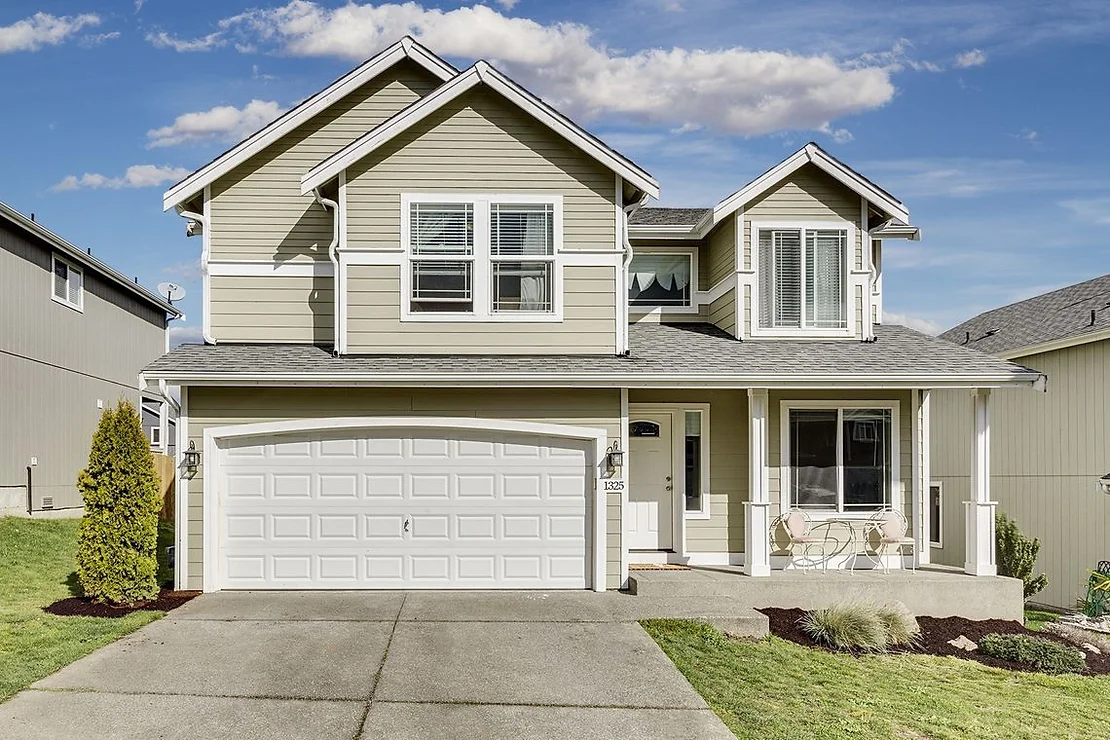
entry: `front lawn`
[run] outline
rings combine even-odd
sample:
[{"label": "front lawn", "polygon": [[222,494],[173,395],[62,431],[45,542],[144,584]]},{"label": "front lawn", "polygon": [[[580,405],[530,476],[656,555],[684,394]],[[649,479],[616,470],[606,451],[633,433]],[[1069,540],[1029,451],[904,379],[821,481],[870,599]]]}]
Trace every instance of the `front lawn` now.
[{"label": "front lawn", "polygon": [[773,637],[758,642],[727,639],[697,623],[677,620],[648,620],[641,624],[738,738],[765,740],[769,738],[956,738],[976,737],[997,739],[1042,737],[1079,738],[1106,737],[1106,712],[1110,702],[1110,677],[1049,676],[1006,671],[955,658],[909,655],[874,655],[860,658],[810,649]]},{"label": "front lawn", "polygon": [[42,608],[60,599],[78,594],[74,561],[78,519],[46,520],[0,517],[0,701],[5,700],[33,682],[56,671],[63,666],[161,617],[161,612],[136,612],[117,619],[84,617],[62,617],[43,613]]}]

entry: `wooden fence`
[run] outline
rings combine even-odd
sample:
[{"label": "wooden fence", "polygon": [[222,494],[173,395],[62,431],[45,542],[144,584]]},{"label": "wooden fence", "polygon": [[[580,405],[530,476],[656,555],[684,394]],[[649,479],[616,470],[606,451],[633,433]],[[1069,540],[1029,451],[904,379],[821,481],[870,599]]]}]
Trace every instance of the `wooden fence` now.
[{"label": "wooden fence", "polygon": [[163,502],[159,518],[163,521],[174,521],[175,513],[175,479],[176,469],[174,457],[158,454],[153,454],[156,472],[159,478],[159,491]]}]

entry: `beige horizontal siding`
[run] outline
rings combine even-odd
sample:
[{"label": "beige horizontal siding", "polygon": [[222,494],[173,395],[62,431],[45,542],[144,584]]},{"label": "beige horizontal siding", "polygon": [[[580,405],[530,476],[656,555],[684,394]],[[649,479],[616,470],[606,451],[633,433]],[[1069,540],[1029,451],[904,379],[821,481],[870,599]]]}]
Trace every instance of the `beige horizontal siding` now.
[{"label": "beige horizontal siding", "polygon": [[210,301],[211,331],[216,341],[332,344],[334,338],[333,331],[334,296],[331,276],[277,277],[271,276],[238,277],[212,276],[211,281]]},{"label": "beige horizontal siding", "polygon": [[607,266],[564,266],[564,319],[560,322],[472,322],[400,321],[401,292],[400,267],[355,265],[348,269],[348,348],[351,353],[375,353],[398,354],[420,352],[440,354],[463,353],[541,354],[560,353],[587,354],[611,354],[615,353],[616,303],[616,270]]},{"label": "beige horizontal siding", "polygon": [[723,296],[713,301],[709,307],[709,320],[718,327],[736,337],[736,310],[735,302],[736,290],[732,287]]},{"label": "beige horizontal siding", "polygon": [[[1013,518],[1027,535],[1040,538],[1042,545],[1037,567],[1049,576],[1049,587],[1034,600],[1060,607],[1071,607],[1083,590],[1087,572],[1101,559],[1110,559],[1110,497],[1099,492],[1094,482],[1110,468],[1110,341],[1102,341],[1020,358],[1015,361],[1048,374],[1047,393],[1018,389],[993,391],[991,399],[991,498],[999,503],[999,511]],[[964,502],[970,497],[972,418],[969,391],[934,391],[931,397],[931,478],[944,483],[944,548],[933,550],[936,561],[963,566],[964,553]]]},{"label": "beige horizontal siding", "polygon": [[686,519],[686,549],[688,553],[739,553],[744,551],[744,502],[748,500],[748,448],[747,433],[748,411],[746,390],[656,390],[630,389],[629,404],[688,403],[708,403],[710,407],[710,460],[709,467],[710,519]]},{"label": "beige horizontal siding", "polygon": [[708,259],[709,265],[708,280],[709,288],[736,273],[736,215],[732,214],[714,228],[708,237]]},{"label": "beige horizontal siding", "polygon": [[[611,442],[620,438],[620,392],[615,390],[468,389],[465,394],[452,389],[382,389],[348,388],[297,389],[289,388],[219,388],[191,387],[188,392],[189,438],[202,450],[204,430],[211,427],[286,420],[360,416],[448,416],[527,421],[604,428]],[[188,521],[189,543],[187,558],[189,565],[189,589],[202,588],[203,558],[203,468],[189,483]],[[607,502],[606,588],[620,587],[620,553],[621,497],[614,493]]]},{"label": "beige horizontal siding", "polygon": [[564,249],[613,249],[615,245],[615,174],[494,93],[479,87],[461,96],[348,169],[348,240],[352,248],[398,247],[400,238],[400,194],[404,192],[552,193],[563,195]]}]

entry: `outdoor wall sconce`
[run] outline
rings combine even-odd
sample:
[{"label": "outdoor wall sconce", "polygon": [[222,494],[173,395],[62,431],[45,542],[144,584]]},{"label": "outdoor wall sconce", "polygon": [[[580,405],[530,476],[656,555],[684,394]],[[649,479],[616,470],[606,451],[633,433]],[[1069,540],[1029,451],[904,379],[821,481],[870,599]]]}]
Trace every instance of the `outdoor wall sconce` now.
[{"label": "outdoor wall sconce", "polygon": [[620,448],[619,441],[615,441],[609,448],[606,454],[606,462],[608,470],[612,471],[618,468],[622,468],[624,464],[624,453]]},{"label": "outdoor wall sconce", "polygon": [[1110,495],[1110,473],[1107,473],[1098,479],[1099,489],[1105,494]]},{"label": "outdoor wall sconce", "polygon": [[195,449],[195,442],[190,440],[188,448],[184,453],[183,460],[186,473],[191,477],[196,475],[201,461],[201,453]]}]

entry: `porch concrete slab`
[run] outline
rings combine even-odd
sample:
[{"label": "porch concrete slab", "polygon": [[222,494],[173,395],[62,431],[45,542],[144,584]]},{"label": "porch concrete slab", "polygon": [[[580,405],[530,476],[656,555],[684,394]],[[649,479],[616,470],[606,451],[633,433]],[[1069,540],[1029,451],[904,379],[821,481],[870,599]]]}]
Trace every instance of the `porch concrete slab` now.
[{"label": "porch concrete slab", "polygon": [[165,740],[267,740],[280,737],[284,740],[347,740],[357,734],[365,703],[361,701],[319,701],[69,692],[31,690],[22,692],[0,706],[0,736],[25,740],[56,740],[70,737],[85,740],[147,740],[155,737]]},{"label": "porch concrete slab", "polygon": [[707,706],[651,638],[635,623],[530,623],[526,622],[470,623],[448,622],[400,622],[397,626],[375,696],[376,700],[413,702],[580,706],[672,709],[701,709]]},{"label": "porch concrete slab", "polygon": [[594,740],[601,737],[610,740],[733,740],[734,736],[709,709],[646,709],[446,704],[420,704],[377,702],[371,707],[361,740],[401,737],[411,740],[453,740],[461,737],[488,740],[517,740],[524,737],[533,740]]},{"label": "porch concrete slab", "polygon": [[335,621],[392,621],[396,619],[405,596],[403,592],[379,591],[258,591],[227,591],[200,595],[173,612],[174,619],[306,621],[314,620]]},{"label": "porch concrete slab", "polygon": [[300,621],[296,622],[190,620],[163,619],[74,663],[35,684],[34,688],[77,689],[119,693],[189,694],[207,696],[295,698],[306,699],[367,699],[375,674],[381,664],[393,625],[389,622]]}]

